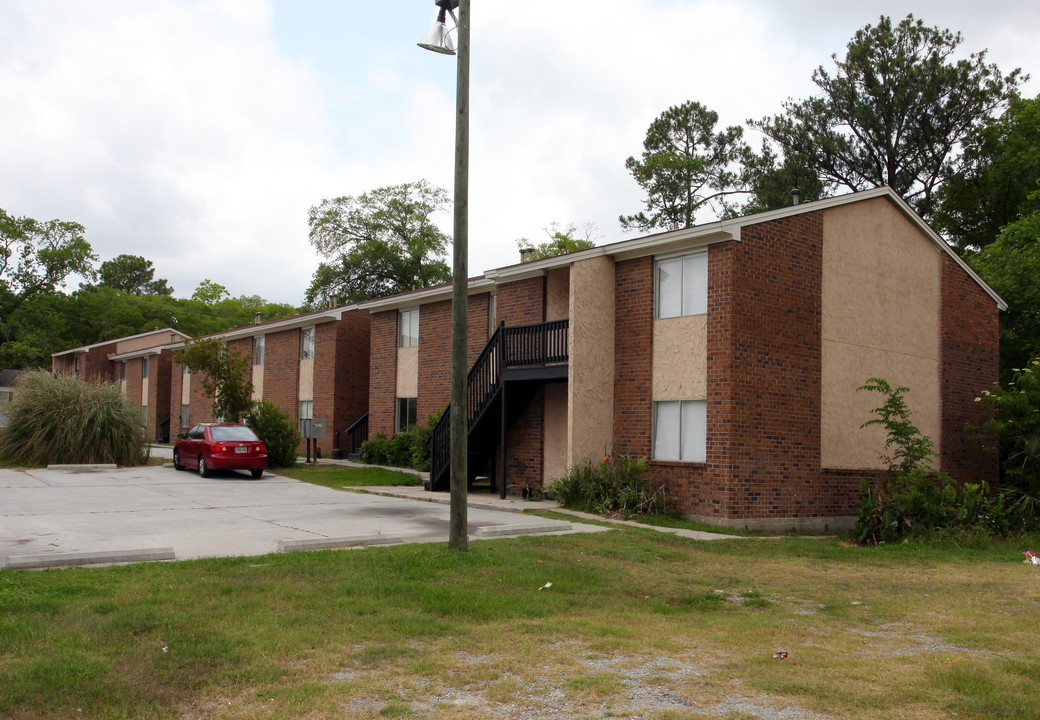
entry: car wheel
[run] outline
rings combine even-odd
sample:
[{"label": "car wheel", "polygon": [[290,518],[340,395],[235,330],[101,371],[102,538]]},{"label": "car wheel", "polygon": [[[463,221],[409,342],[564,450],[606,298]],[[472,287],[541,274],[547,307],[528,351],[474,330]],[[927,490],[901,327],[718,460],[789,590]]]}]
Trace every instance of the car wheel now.
[{"label": "car wheel", "polygon": [[253,479],[259,479],[263,474],[263,469],[251,469],[250,472]]},{"label": "car wheel", "polygon": [[206,462],[205,458],[203,456],[199,456],[198,462],[198,466],[200,477],[205,478],[211,477],[212,473]]},{"label": "car wheel", "polygon": [[180,462],[180,458],[178,450],[174,450],[173,455],[173,466],[175,470],[180,471],[184,470],[185,466]]}]

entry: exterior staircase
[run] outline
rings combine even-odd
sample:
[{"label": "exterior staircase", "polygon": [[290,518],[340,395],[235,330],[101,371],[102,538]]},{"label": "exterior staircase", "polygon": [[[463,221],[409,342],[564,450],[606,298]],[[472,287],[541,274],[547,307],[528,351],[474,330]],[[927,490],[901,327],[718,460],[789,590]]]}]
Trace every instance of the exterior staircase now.
[{"label": "exterior staircase", "polygon": [[[468,373],[467,386],[467,467],[469,484],[494,456],[496,448],[505,447],[505,437],[542,386],[549,383],[566,381],[568,377],[568,319],[522,326],[507,326],[500,324]],[[431,454],[431,471],[426,490],[441,491],[450,489],[450,403],[433,429],[430,442]],[[504,463],[500,463],[495,481],[501,496],[505,497]]]}]

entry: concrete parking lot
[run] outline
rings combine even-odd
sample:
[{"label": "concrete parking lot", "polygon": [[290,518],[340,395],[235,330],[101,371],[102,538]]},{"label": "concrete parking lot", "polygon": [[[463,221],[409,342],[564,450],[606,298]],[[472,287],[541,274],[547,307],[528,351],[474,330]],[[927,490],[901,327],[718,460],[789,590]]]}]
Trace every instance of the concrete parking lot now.
[{"label": "concrete parking lot", "polygon": [[[193,471],[178,472],[169,467],[144,466],[118,469],[76,468],[33,469],[26,472],[0,469],[0,568],[24,568],[153,560],[250,555],[333,546],[366,545],[448,540],[449,505],[403,498],[334,490],[268,474],[254,481],[247,472],[225,471],[205,480]],[[471,506],[468,510],[469,535],[474,539],[547,532],[596,531],[595,527],[545,519],[503,510]]]}]

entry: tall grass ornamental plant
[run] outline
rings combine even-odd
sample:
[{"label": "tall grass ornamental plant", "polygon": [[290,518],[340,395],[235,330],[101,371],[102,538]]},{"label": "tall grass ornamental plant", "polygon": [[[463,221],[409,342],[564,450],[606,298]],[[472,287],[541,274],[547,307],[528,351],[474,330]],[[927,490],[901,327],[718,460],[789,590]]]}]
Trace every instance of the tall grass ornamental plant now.
[{"label": "tall grass ornamental plant", "polygon": [[0,457],[24,465],[113,463],[119,465],[135,465],[143,463],[146,457],[145,429],[142,425],[139,408],[121,393],[119,385],[112,383],[102,384],[88,383],[71,376],[54,376],[41,370],[24,375],[18,384],[18,392],[9,407],[8,425],[0,429]]}]

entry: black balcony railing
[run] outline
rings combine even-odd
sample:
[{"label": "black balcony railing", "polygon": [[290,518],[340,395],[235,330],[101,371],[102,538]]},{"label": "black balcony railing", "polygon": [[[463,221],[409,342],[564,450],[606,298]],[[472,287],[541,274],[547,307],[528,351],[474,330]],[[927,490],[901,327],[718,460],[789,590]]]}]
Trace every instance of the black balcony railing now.
[{"label": "black balcony railing", "polygon": [[[506,327],[503,323],[498,327],[468,373],[467,384],[467,429],[471,430],[495,398],[501,387],[504,371],[514,368],[544,366],[568,362],[568,319],[530,325]],[[430,443],[431,453],[431,481],[436,485],[436,479],[446,471],[450,463],[450,403],[432,431]]]}]

